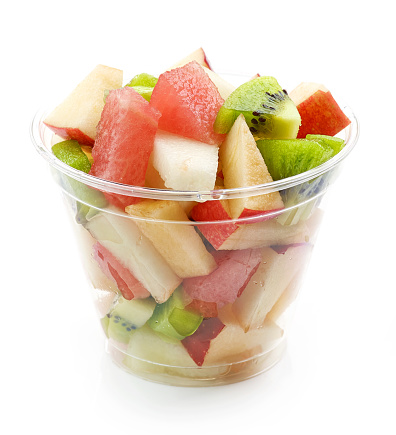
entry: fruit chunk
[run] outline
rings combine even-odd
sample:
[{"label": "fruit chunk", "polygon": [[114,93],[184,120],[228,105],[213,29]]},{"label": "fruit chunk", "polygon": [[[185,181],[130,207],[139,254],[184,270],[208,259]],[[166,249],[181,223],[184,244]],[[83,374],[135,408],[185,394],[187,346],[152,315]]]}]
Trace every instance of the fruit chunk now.
[{"label": "fruit chunk", "polygon": [[345,141],[341,138],[324,135],[320,135],[308,134],[306,137],[307,140],[312,140],[320,143],[325,144],[333,149],[334,155],[341,151],[345,144]]},{"label": "fruit chunk", "polygon": [[[212,272],[216,267],[216,263],[212,256],[206,249],[204,244],[192,225],[188,224],[189,220],[185,212],[177,201],[171,201],[143,200],[137,204],[126,207],[126,212],[132,216],[136,216],[145,219],[136,219],[135,223],[146,237],[151,240],[152,243],[178,276],[182,278],[206,275]],[[178,221],[184,223],[172,223],[172,221]],[[152,219],[161,221],[156,222]]]},{"label": "fruit chunk", "polygon": [[82,150],[80,144],[75,140],[66,140],[58,143],[52,146],[52,151],[55,156],[60,160],[70,166],[74,168],[83,172],[88,173],[91,167],[91,163],[86,155]]},{"label": "fruit chunk", "polygon": [[307,171],[322,164],[335,155],[333,149],[324,142],[320,143],[314,140],[300,139],[291,139],[277,140],[265,139],[257,141],[257,146],[261,153],[264,159],[268,169],[273,179],[278,180],[290,177]]},{"label": "fruit chunk", "polygon": [[110,209],[108,213],[99,213],[86,224],[86,228],[96,240],[116,257],[120,263],[134,275],[150,293],[158,303],[165,302],[182,281],[172,270],[168,264],[130,218],[126,214],[125,217],[115,214],[118,210]]},{"label": "fruit chunk", "polygon": [[66,139],[75,139],[81,144],[93,145],[96,135],[96,127],[99,121],[104,104],[103,98],[105,90],[121,88],[123,79],[123,71],[102,65],[98,65],[73,91],[67,98],[49,114],[43,123],[46,125],[58,135]]},{"label": "fruit chunk", "polygon": [[251,277],[259,265],[261,260],[261,250],[256,250],[248,249],[246,250],[241,250],[222,252],[213,252],[218,268],[213,272],[206,276],[185,279],[183,282],[183,287],[186,293],[195,299],[207,302],[216,302],[219,308],[228,303],[232,303],[240,296]]},{"label": "fruit chunk", "polygon": [[169,132],[194,139],[205,143],[218,145],[223,141],[224,136],[213,132],[213,124],[217,114],[224,101],[221,97],[216,87],[202,68],[195,60],[179,68],[173,69],[160,75],[151,97],[150,104],[162,113],[159,123],[159,128]]},{"label": "fruit chunk", "polygon": [[211,190],[214,188],[218,163],[218,149],[216,146],[205,144],[201,142],[166,132],[158,131],[154,141],[153,160],[153,165],[157,170],[164,182],[166,187],[176,190],[195,191],[200,191]]},{"label": "fruit chunk", "polygon": [[243,114],[250,130],[257,138],[295,138],[301,121],[300,116],[294,104],[285,91],[280,86],[275,78],[263,76],[248,81],[237,88],[226,100],[224,104],[219,111],[215,120],[214,129],[218,133],[228,133],[239,115]]},{"label": "fruit chunk", "polygon": [[122,343],[128,343],[132,333],[137,329],[140,328],[149,320],[153,313],[156,305],[154,300],[150,298],[129,301],[120,297],[117,304],[107,315],[108,320],[107,333],[108,337]]},{"label": "fruit chunk", "polygon": [[210,65],[209,64],[205,53],[202,47],[201,47],[191,53],[173,65],[170,69],[181,67],[193,61],[195,61],[200,65],[205,67],[211,69]]},{"label": "fruit chunk", "polygon": [[131,300],[134,298],[145,298],[151,295],[146,288],[140,283],[128,269],[123,266],[120,262],[110,251],[105,248],[98,242],[93,245],[93,258],[96,260],[104,274],[109,278],[115,281],[120,292],[126,300]]},{"label": "fruit chunk", "polygon": [[[219,151],[224,179],[224,186],[228,189],[252,186],[263,184],[273,181],[262,156],[257,148],[256,143],[250,131],[242,114],[236,120]],[[279,192],[274,192],[269,194],[232,199],[229,200],[230,213],[232,218],[244,217],[268,211],[274,211],[284,208]]]},{"label": "fruit chunk", "polygon": [[[147,101],[131,88],[127,87],[109,92],[98,127],[98,131],[92,155],[94,162],[89,174],[108,180],[131,185],[144,186],[146,172],[150,155],[153,149],[155,135],[157,130],[160,113],[149,105]],[[136,198],[113,194],[106,194],[110,202],[122,208],[137,201]]]},{"label": "fruit chunk", "polygon": [[302,270],[307,263],[309,254],[311,253],[312,245],[299,245],[301,246],[289,247],[282,255],[269,247],[262,250],[263,260],[242,294],[233,304],[232,309],[239,322],[245,331],[259,327],[263,324],[267,314],[272,308],[281,295],[283,293],[299,270]]},{"label": "fruit chunk", "polygon": [[290,93],[290,97],[296,105],[301,117],[301,124],[297,138],[305,138],[307,134],[316,134],[334,136],[350,124],[351,122],[341,109],[329,91],[324,85],[310,82],[303,82]]},{"label": "fruit chunk", "polygon": [[158,80],[157,78],[151,75],[145,73],[141,73],[134,77],[126,86],[132,87],[132,88],[148,101],[150,101],[153,90]]}]

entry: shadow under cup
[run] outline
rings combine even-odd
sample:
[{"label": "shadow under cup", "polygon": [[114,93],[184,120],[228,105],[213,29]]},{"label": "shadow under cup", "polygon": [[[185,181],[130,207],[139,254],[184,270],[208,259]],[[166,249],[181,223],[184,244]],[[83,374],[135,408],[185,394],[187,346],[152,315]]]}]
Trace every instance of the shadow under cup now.
[{"label": "shadow under cup", "polygon": [[[46,113],[40,111],[33,120],[31,134],[36,149],[48,162],[55,181],[61,189],[75,234],[84,269],[90,285],[102,328],[106,335],[107,350],[116,363],[129,372],[149,380],[172,385],[187,386],[221,385],[244,380],[267,370],[279,361],[285,348],[285,338],[291,315],[304,273],[309,261],[323,214],[324,195],[337,177],[341,164],[357,142],[358,124],[352,112],[344,108],[352,123],[339,135],[347,142],[342,151],[326,163],[303,174],[261,186],[200,192],[173,191],[123,185],[92,177],[60,162],[51,152],[52,133],[43,123]],[[284,209],[235,220],[220,218],[221,213],[206,221],[192,221],[190,210],[204,203],[210,209],[221,209],[226,203],[243,198],[267,194],[278,191],[285,205]],[[127,213],[115,205],[114,198],[137,204],[148,200],[150,214],[142,212],[142,208],[131,205]]]}]

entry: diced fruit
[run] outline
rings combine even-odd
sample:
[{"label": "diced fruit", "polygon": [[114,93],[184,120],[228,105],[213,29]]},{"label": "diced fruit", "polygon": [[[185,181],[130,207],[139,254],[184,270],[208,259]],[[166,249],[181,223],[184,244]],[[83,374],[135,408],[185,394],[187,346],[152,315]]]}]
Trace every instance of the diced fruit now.
[{"label": "diced fruit", "polygon": [[222,252],[213,252],[218,268],[213,272],[206,276],[185,279],[183,282],[183,288],[192,298],[207,302],[215,302],[220,307],[228,303],[233,303],[241,294],[260,263],[261,259],[261,251],[249,249],[247,250],[242,250]]},{"label": "diced fruit", "polygon": [[[135,222],[144,235],[148,238],[178,276],[182,278],[206,275],[212,272],[216,267],[216,263],[212,256],[206,249],[204,244],[192,225],[188,224],[189,220],[185,212],[177,201],[170,201],[142,200],[141,202],[127,207],[126,212],[132,216],[136,216],[144,219],[136,219]],[[176,222],[172,224],[172,221],[184,222],[181,224]]]},{"label": "diced fruit", "polygon": [[158,80],[157,78],[151,75],[143,73],[134,77],[126,86],[132,87],[132,88],[148,101],[150,101],[153,89],[156,84]]},{"label": "diced fruit", "polygon": [[139,229],[129,216],[122,217],[116,214],[117,210],[109,210],[109,213],[99,213],[86,224],[87,229],[97,241],[115,256],[120,263],[134,275],[150,293],[158,303],[165,302],[182,281],[173,271],[169,265]]},{"label": "diced fruit", "polygon": [[226,100],[236,88],[236,87],[228,82],[220,76],[210,69],[209,69],[204,66],[202,66],[202,68],[209,77],[214,84],[218,90],[223,100]]},{"label": "diced fruit", "polygon": [[103,98],[105,90],[121,88],[124,74],[120,70],[101,65],[98,65],[75,89],[43,122],[58,135],[66,139],[75,139],[81,144],[93,145],[96,135],[96,127],[99,121],[104,104]]},{"label": "diced fruit", "polygon": [[272,308],[281,295],[289,285],[298,271],[303,269],[312,250],[312,245],[303,245],[289,247],[284,254],[279,254],[271,248],[265,248],[262,252],[263,260],[242,294],[235,302],[232,308],[235,315],[245,331],[260,327],[264,322],[267,314]]},{"label": "diced fruit", "polygon": [[300,139],[291,139],[277,140],[265,139],[257,141],[257,146],[263,156],[268,169],[273,179],[278,180],[299,174],[318,166],[330,159],[334,154],[334,149],[324,142],[320,143],[314,140]]},{"label": "diced fruit", "polygon": [[120,262],[110,251],[105,248],[98,242],[93,247],[93,256],[99,265],[104,274],[109,278],[115,281],[120,292],[126,300],[130,300],[134,298],[145,298],[151,295],[146,288],[138,281],[130,271],[130,270],[123,266]]},{"label": "diced fruit", "polygon": [[[259,185],[273,181],[262,156],[257,148],[256,143],[250,131],[242,114],[241,113],[235,122],[220,149],[220,158],[224,180],[224,186],[228,189]],[[229,200],[230,213],[232,218],[244,217],[265,212],[278,210],[284,208],[279,192],[274,192],[269,194],[232,199]]]},{"label": "diced fruit", "polygon": [[201,47],[196,50],[173,65],[170,69],[181,67],[193,61],[195,61],[200,65],[205,67],[211,69],[211,68],[206,57],[204,50]]},{"label": "diced fruit", "polygon": [[154,141],[153,160],[153,165],[157,170],[164,182],[166,187],[176,190],[199,191],[211,190],[214,188],[218,163],[218,147],[163,131],[158,131]]},{"label": "diced fruit", "polygon": [[217,249],[222,250],[236,250],[254,248],[266,247],[274,245],[286,245],[298,243],[307,243],[311,237],[311,231],[308,222],[299,222],[298,224],[290,226],[283,226],[277,222],[277,218],[266,221],[240,225],[236,231],[232,233],[222,245]]},{"label": "diced fruit", "polygon": [[203,320],[203,316],[187,309],[183,309],[176,306],[172,311],[169,316],[169,322],[173,327],[176,331],[176,332],[185,337],[192,335],[197,329]]},{"label": "diced fruit", "polygon": [[70,166],[76,169],[86,173],[90,172],[91,164],[86,154],[82,150],[80,144],[75,140],[65,140],[67,141],[60,142],[52,146],[52,151],[55,156],[60,160]]},{"label": "diced fruit", "polygon": [[328,145],[329,146],[333,149],[334,155],[338,154],[344,146],[345,142],[343,139],[336,137],[329,136],[325,135],[318,135],[308,134],[306,137],[307,140],[311,140]]},{"label": "diced fruit", "polygon": [[[98,131],[92,155],[94,160],[90,174],[104,179],[135,186],[144,186],[149,158],[154,146],[154,140],[158,125],[158,120],[161,115],[158,111],[151,107],[147,101],[131,88],[126,87],[109,92],[98,127]],[[137,201],[139,199],[115,194],[107,194],[109,201],[122,208]]]},{"label": "diced fruit", "polygon": [[156,305],[154,300],[151,298],[136,300],[128,300],[120,298],[117,304],[111,312],[106,316],[109,320],[108,321],[107,334],[109,338],[122,343],[128,343],[132,333],[137,329],[140,328],[149,320],[153,313]]},{"label": "diced fruit", "polygon": [[245,118],[251,132],[259,138],[295,138],[297,134],[301,119],[295,105],[284,90],[280,86],[275,78],[263,76],[248,81],[237,88],[226,100],[224,104],[219,111],[215,120],[214,129],[217,133],[228,133],[237,118],[241,113]]},{"label": "diced fruit", "polygon": [[218,312],[217,303],[215,302],[210,302],[202,301],[197,299],[193,299],[186,307],[187,310],[192,311],[199,313],[205,318],[213,317],[217,317],[218,316]]},{"label": "diced fruit", "polygon": [[351,122],[341,109],[328,89],[324,85],[315,83],[305,82],[296,87],[290,94],[290,98],[293,100],[301,117],[301,126],[298,132],[298,138],[305,138],[307,134],[316,134],[334,136],[350,124]]},{"label": "diced fruit", "polygon": [[213,124],[217,114],[224,101],[220,95],[218,90],[199,64],[194,61],[179,68],[174,69],[161,74],[152,94],[150,104],[163,114],[159,121],[159,129],[194,139],[205,143],[219,145],[225,137],[213,131]]},{"label": "diced fruit", "polygon": [[[213,201],[208,201],[195,205],[191,211],[191,218],[196,221],[201,221],[205,222],[230,220],[231,218],[228,202],[228,200],[217,200]],[[224,242],[232,233],[238,229],[238,225],[234,222],[226,223],[223,222],[219,223],[211,223],[209,224],[205,223],[197,226],[198,229],[215,249],[219,249]]]},{"label": "diced fruit", "polygon": [[186,349],[191,357],[198,366],[202,366],[204,362],[205,357],[209,349],[212,340],[219,335],[224,327],[224,325],[219,319],[214,317],[215,318],[204,319],[199,327],[196,332],[192,335],[183,339],[182,342],[183,345]]}]

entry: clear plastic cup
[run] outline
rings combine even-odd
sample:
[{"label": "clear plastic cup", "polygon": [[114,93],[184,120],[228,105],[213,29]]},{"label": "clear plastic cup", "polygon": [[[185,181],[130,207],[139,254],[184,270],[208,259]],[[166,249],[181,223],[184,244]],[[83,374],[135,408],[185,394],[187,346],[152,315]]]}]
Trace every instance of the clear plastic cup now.
[{"label": "clear plastic cup", "polygon": [[[358,123],[351,109],[344,107],[345,112],[352,123],[339,135],[345,139],[346,145],[335,157],[318,167],[297,176],[259,186],[198,192],[165,190],[130,186],[99,179],[76,170],[59,161],[51,152],[53,134],[43,123],[47,112],[39,111],[32,122],[31,135],[36,149],[49,164],[54,179],[60,188],[75,234],[84,269],[91,288],[101,325],[106,337],[106,348],[112,359],[125,370],[145,379],[171,385],[188,386],[218,385],[241,381],[268,370],[281,359],[293,308],[315,241],[323,214],[325,194],[336,179],[342,163],[356,144],[358,137]],[[239,198],[268,194],[276,191],[281,194],[286,207],[279,211],[233,220],[194,221],[189,218],[192,207],[209,202],[216,205]],[[131,197],[149,201],[164,210],[149,219],[132,208],[129,214],[108,202],[115,197]]]}]

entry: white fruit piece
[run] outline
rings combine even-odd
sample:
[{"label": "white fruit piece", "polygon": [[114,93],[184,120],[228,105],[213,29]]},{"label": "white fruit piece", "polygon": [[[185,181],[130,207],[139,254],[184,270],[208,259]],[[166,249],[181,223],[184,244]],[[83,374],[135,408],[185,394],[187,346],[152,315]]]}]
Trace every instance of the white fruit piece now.
[{"label": "white fruit piece", "polygon": [[[268,183],[273,181],[262,156],[251,133],[243,115],[241,114],[234,123],[224,142],[222,144],[219,151],[224,179],[224,186],[228,189],[252,186]],[[279,192],[273,192],[268,194],[253,196],[242,198],[230,199],[229,202],[231,217],[235,219],[253,211],[261,212],[282,209],[284,206]]]},{"label": "white fruit piece", "polygon": [[205,369],[197,366],[185,348],[179,340],[173,340],[161,337],[147,326],[144,326],[133,333],[129,342],[127,350],[127,355],[123,362],[126,366],[134,372],[140,373],[143,375],[149,373],[159,373],[175,376],[198,378],[216,377],[226,373],[229,369],[226,367],[217,367]]},{"label": "white fruit piece", "polygon": [[317,91],[328,92],[328,89],[322,84],[315,83],[311,82],[304,82],[300,84],[295,88],[291,91],[289,95],[293,102],[297,106],[317,92]]},{"label": "white fruit piece", "polygon": [[174,190],[184,190],[199,191],[212,190],[215,184],[218,164],[218,147],[180,136],[162,131],[158,131],[155,138],[153,153],[153,166],[158,172],[160,176],[164,181],[165,186]]},{"label": "white fruit piece", "polygon": [[236,88],[236,87],[225,80],[219,75],[210,69],[204,66],[202,66],[202,67],[211,80],[217,88],[221,96],[225,101],[229,96]]},{"label": "white fruit piece", "polygon": [[[189,220],[185,212],[178,202],[170,201],[142,200],[139,203],[126,207],[126,212],[132,216],[143,218],[135,220],[136,224],[145,236],[150,240],[157,250],[168,263],[176,274],[182,278],[207,275],[216,269],[217,265],[212,255],[207,251],[205,246],[192,224],[189,224]],[[153,222],[153,219],[166,222]],[[178,221],[183,223],[172,223],[172,221]]]},{"label": "white fruit piece", "polygon": [[205,68],[210,68],[204,50],[200,47],[173,65],[170,69],[181,67],[185,65],[190,62],[195,61],[202,66],[207,67]]},{"label": "white fruit piece", "polygon": [[116,257],[124,267],[128,268],[138,281],[140,281],[158,303],[162,303],[166,301],[181,282],[181,278],[176,275],[169,265],[156,249],[151,242],[139,229],[130,217],[126,215],[123,217],[110,211],[105,213],[99,213],[86,224],[87,229],[97,241],[98,241]]},{"label": "white fruit piece", "polygon": [[123,71],[103,65],[98,65],[72,92],[67,98],[48,115],[44,122],[51,129],[60,136],[66,139],[70,138],[78,140],[82,144],[93,145],[96,135],[96,127],[99,121],[104,105],[104,94],[105,90],[110,90],[122,87],[123,77]]},{"label": "white fruit piece", "polygon": [[263,325],[267,314],[273,307],[282,294],[290,284],[299,270],[301,270],[307,265],[312,248],[312,245],[307,245],[293,246],[288,248],[285,253],[279,254],[271,248],[266,248],[262,250],[263,259],[261,264],[241,295],[232,306],[233,312],[244,330],[248,331]]},{"label": "white fruit piece", "polygon": [[117,303],[114,307],[114,311],[113,314],[119,316],[123,319],[133,324],[138,328],[142,327],[152,315],[154,311],[156,304],[152,298],[127,300],[120,296]]}]

